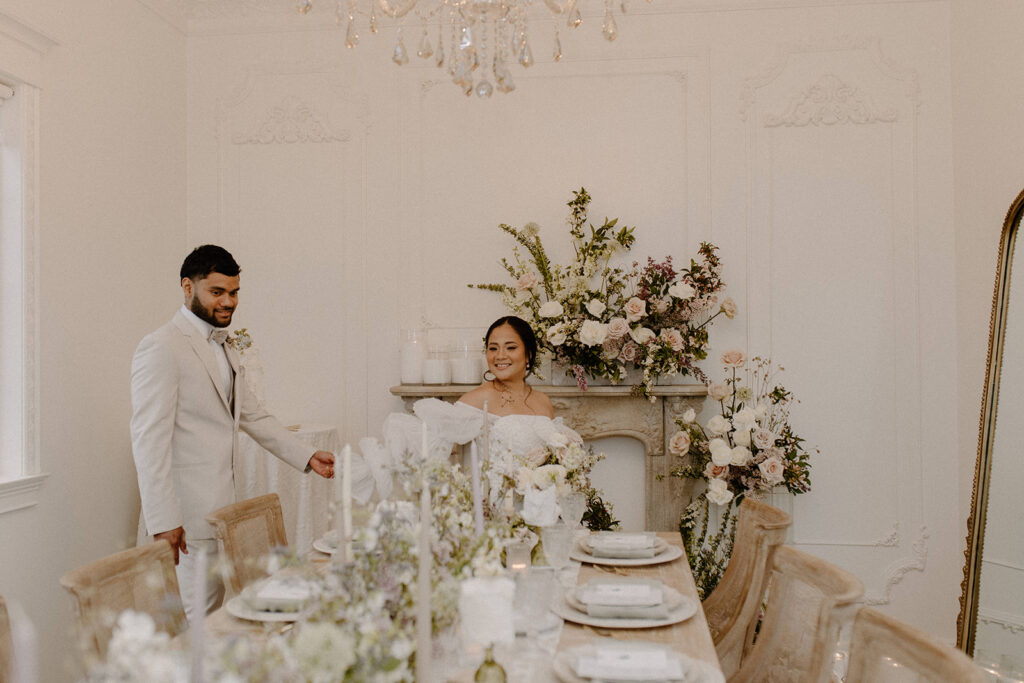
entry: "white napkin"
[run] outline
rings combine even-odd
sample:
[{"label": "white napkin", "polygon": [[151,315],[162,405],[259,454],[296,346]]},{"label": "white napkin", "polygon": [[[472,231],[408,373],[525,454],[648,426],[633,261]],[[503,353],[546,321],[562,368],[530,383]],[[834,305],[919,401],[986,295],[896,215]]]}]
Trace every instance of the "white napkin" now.
[{"label": "white napkin", "polygon": [[577,594],[579,600],[585,604],[608,605],[645,606],[660,605],[663,601],[663,593],[660,583],[643,580],[627,580],[614,581],[607,580],[603,581],[592,580],[580,587]]},{"label": "white napkin", "polygon": [[603,645],[579,656],[573,664],[574,673],[581,678],[621,681],[661,681],[669,679],[679,680],[684,678],[680,658],[670,656],[666,650],[648,645],[640,646],[631,645],[627,642]]},{"label": "white napkin", "polygon": [[243,590],[242,595],[245,602],[250,608],[260,611],[292,612],[301,610],[313,596],[312,586],[308,582],[292,577],[270,578],[257,584],[250,586]]},{"label": "white napkin", "polygon": [[615,533],[613,534],[599,534],[588,539],[594,557],[626,558],[644,558],[655,557],[655,535],[646,533]]}]

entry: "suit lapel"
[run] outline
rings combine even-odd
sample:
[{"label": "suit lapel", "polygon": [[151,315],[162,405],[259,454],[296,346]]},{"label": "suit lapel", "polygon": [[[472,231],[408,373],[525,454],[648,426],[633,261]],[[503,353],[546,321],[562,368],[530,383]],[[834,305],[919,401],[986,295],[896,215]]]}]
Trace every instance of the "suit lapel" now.
[{"label": "suit lapel", "polygon": [[180,310],[175,316],[174,322],[189,341],[194,351],[202,362],[225,409],[232,413],[231,407],[228,398],[225,394],[223,389],[220,370],[208,341],[204,339],[198,330],[187,320]]}]

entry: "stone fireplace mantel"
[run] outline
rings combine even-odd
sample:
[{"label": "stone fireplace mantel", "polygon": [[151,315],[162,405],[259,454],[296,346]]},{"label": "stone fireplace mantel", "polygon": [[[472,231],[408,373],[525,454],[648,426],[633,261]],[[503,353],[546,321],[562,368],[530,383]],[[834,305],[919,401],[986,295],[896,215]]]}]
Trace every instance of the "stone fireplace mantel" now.
[{"label": "stone fireplace mantel", "polygon": [[[706,387],[698,384],[655,386],[653,401],[630,396],[630,386],[591,386],[584,392],[573,386],[535,386],[551,398],[555,413],[587,440],[618,436],[634,438],[644,445],[646,454],[644,503],[646,529],[659,531],[678,529],[679,516],[689,497],[693,483],[668,476],[670,470],[681,461],[668,453],[667,441],[676,430],[673,420],[691,407],[699,414],[707,392]],[[402,398],[408,411],[416,400],[431,397],[453,402],[472,387],[464,385],[401,385],[390,388],[391,393]]]}]

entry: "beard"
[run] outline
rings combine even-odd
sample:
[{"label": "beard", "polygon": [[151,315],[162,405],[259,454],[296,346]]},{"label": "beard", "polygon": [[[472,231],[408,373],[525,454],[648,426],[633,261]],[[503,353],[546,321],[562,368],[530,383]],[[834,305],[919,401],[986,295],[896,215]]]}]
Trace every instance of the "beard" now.
[{"label": "beard", "polygon": [[192,313],[193,313],[202,320],[218,328],[224,328],[230,326],[231,318],[223,323],[217,320],[213,313],[213,309],[208,309],[204,308],[198,296],[194,296],[189,307]]}]

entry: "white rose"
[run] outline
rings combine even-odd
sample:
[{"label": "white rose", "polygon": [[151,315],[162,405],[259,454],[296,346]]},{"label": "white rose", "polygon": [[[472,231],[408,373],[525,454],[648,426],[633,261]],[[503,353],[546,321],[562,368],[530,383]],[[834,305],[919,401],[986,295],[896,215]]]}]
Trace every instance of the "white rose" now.
[{"label": "white rose", "polygon": [[548,329],[546,335],[550,343],[555,346],[559,346],[565,342],[567,338],[567,334],[565,332],[563,323],[559,323]]},{"label": "white rose", "polygon": [[735,413],[732,418],[734,426],[738,429],[750,429],[756,425],[756,419],[754,411],[749,408],[744,408]]},{"label": "white rose", "polygon": [[568,447],[569,443],[569,437],[560,432],[554,431],[546,435],[545,440],[548,446],[555,449]]},{"label": "white rose", "polygon": [[688,433],[684,430],[678,430],[671,438],[669,442],[669,448],[670,452],[676,455],[685,455],[688,451],[691,444],[691,439]]},{"label": "white rose", "polygon": [[678,299],[688,299],[694,296],[695,291],[692,286],[682,282],[678,282],[669,287],[668,294]]},{"label": "white rose", "polygon": [[641,318],[647,313],[647,302],[634,296],[633,298],[626,302],[626,318],[629,322],[634,323]]},{"label": "white rose", "polygon": [[720,438],[710,440],[708,446],[712,461],[715,465],[724,467],[731,464],[732,456],[732,450],[724,440]]},{"label": "white rose", "polygon": [[522,517],[526,523],[535,526],[548,526],[554,524],[558,519],[557,496],[556,487],[549,486],[543,490],[531,489],[525,492],[523,500]]},{"label": "white rose", "polygon": [[609,326],[609,336],[613,339],[620,339],[630,332],[630,328],[628,322],[623,318],[617,317],[611,319],[608,324]]},{"label": "white rose", "polygon": [[765,482],[771,486],[777,485],[783,482],[784,466],[780,458],[776,456],[772,456],[760,463],[758,467]]},{"label": "white rose", "polygon": [[719,436],[727,433],[731,428],[731,424],[728,419],[720,415],[715,415],[708,421],[707,425],[708,431]]},{"label": "white rose", "polygon": [[763,403],[758,403],[755,408],[754,413],[757,420],[763,419],[766,415],[768,410],[768,406]]},{"label": "white rose", "polygon": [[634,342],[638,344],[644,344],[648,343],[655,338],[655,333],[647,327],[640,327],[630,331],[630,335]]},{"label": "white rose", "polygon": [[750,461],[752,454],[750,450],[743,446],[737,446],[731,450],[731,460],[730,464],[737,466],[746,466]]},{"label": "white rose", "polygon": [[708,393],[711,398],[716,401],[722,401],[731,396],[732,392],[731,386],[724,382],[722,383],[713,383],[709,386]]},{"label": "white rose", "polygon": [[711,479],[708,483],[706,494],[709,501],[717,505],[723,505],[729,503],[733,497],[733,493],[728,490],[728,486],[726,481],[722,479]]},{"label": "white rose", "polygon": [[608,326],[597,321],[593,320],[585,320],[582,325],[579,332],[579,338],[581,343],[588,346],[593,346],[602,344],[608,337]]},{"label": "white rose", "polygon": [[546,489],[553,485],[559,485],[564,482],[566,471],[564,467],[560,465],[544,465],[534,470],[532,479],[535,486],[541,489]]},{"label": "white rose", "polygon": [[541,306],[539,310],[538,315],[543,318],[555,318],[560,316],[563,314],[564,310],[561,304],[557,301],[548,301]]},{"label": "white rose", "polygon": [[751,444],[751,435],[749,429],[738,429],[733,435],[733,441],[739,446],[749,447]]},{"label": "white rose", "polygon": [[589,313],[595,317],[599,317],[606,309],[606,305],[598,299],[592,299],[586,304],[586,308]]},{"label": "white rose", "polygon": [[659,314],[665,313],[668,309],[670,304],[668,300],[660,299],[656,298],[652,298],[648,302],[654,310],[656,312]]},{"label": "white rose", "polygon": [[759,449],[764,450],[773,446],[777,437],[774,433],[767,429],[759,428],[754,431],[753,436],[753,442],[757,447]]},{"label": "white rose", "polygon": [[688,424],[694,422],[696,418],[696,414],[694,409],[690,408],[685,411],[682,417],[683,422]]}]

